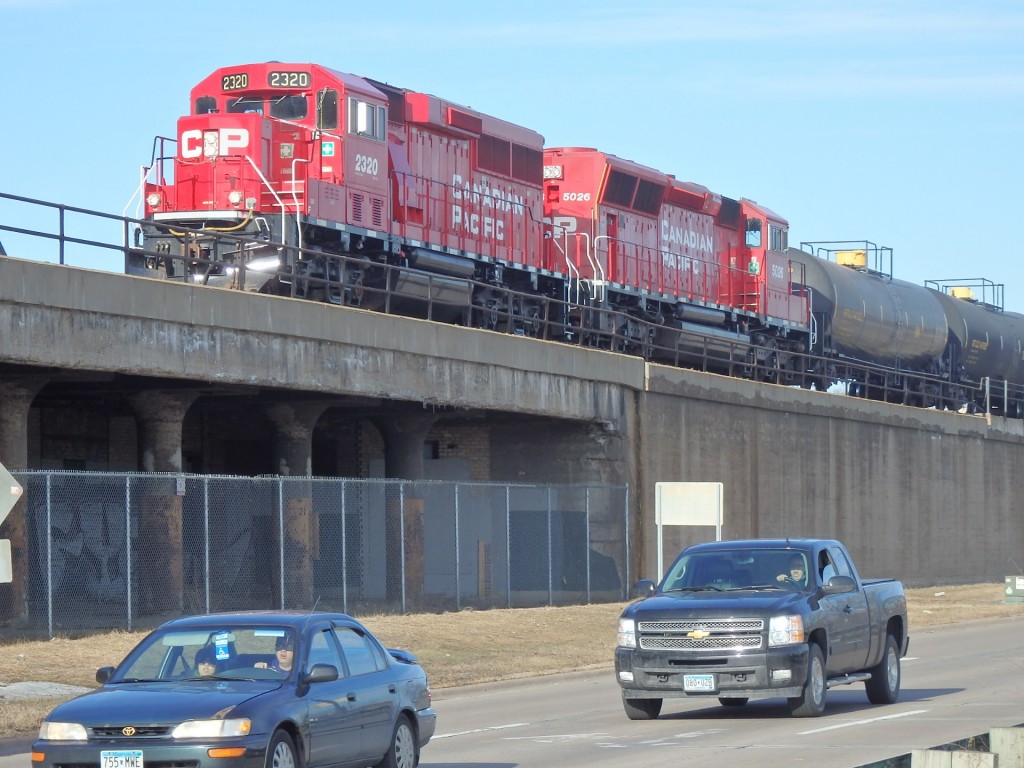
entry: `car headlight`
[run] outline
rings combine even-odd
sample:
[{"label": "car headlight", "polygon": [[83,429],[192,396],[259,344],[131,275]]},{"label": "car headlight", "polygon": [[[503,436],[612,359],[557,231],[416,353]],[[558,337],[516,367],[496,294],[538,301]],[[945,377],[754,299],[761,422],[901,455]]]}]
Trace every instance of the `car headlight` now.
[{"label": "car headlight", "polygon": [[617,641],[617,646],[627,648],[636,648],[635,620],[631,619],[621,618],[618,620]]},{"label": "car headlight", "polygon": [[172,738],[211,738],[244,736],[250,734],[252,723],[247,717],[237,719],[211,720],[203,720],[187,721],[180,724],[172,731]]},{"label": "car headlight", "polygon": [[798,615],[789,615],[787,616],[775,616],[770,619],[768,638],[768,647],[805,643],[804,627],[802,617]]},{"label": "car headlight", "polygon": [[42,740],[67,741],[86,741],[88,737],[86,729],[83,725],[76,723],[54,722],[43,721],[40,726],[38,738]]}]

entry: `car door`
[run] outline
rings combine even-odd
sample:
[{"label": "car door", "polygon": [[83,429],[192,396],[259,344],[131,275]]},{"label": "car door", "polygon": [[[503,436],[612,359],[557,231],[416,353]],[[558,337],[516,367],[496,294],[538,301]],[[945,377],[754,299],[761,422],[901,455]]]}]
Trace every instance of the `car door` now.
[{"label": "car door", "polygon": [[335,629],[335,636],[341,649],[349,675],[346,679],[348,700],[356,711],[361,725],[362,758],[379,759],[389,748],[398,708],[398,685],[387,664],[374,650],[372,641],[355,626],[337,625]]},{"label": "car door", "polygon": [[311,683],[307,694],[309,725],[309,768],[316,768],[358,759],[362,752],[361,741],[361,725],[356,707],[349,698],[349,684],[345,677],[345,666],[330,627],[322,627],[311,633],[303,671],[307,674],[315,664],[330,664],[339,670],[338,680]]},{"label": "car door", "polygon": [[[827,618],[830,653],[826,665],[828,674],[839,674],[859,669],[857,658],[857,650],[858,640],[867,623],[867,604],[862,590],[858,587],[854,592],[821,596],[820,605]],[[827,548],[822,548],[816,557],[817,579],[821,585],[825,585],[832,576],[841,574]]]}]

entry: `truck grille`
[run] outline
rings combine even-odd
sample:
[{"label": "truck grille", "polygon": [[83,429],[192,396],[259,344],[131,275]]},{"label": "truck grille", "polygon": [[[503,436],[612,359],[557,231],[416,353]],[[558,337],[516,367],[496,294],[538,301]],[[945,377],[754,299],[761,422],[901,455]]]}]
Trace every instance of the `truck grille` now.
[{"label": "truck grille", "polygon": [[643,621],[638,623],[640,648],[648,650],[680,650],[700,652],[705,651],[716,652],[732,650],[756,650],[762,648],[762,633],[765,623],[760,619],[724,619],[701,621],[697,620],[677,621]]}]

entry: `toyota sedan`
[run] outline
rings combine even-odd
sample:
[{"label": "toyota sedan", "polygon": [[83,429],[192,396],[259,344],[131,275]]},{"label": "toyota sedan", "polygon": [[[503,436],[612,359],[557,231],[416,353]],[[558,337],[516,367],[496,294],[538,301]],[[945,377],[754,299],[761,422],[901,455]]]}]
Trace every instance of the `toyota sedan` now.
[{"label": "toyota sedan", "polygon": [[207,615],[171,620],[151,633],[116,667],[102,667],[96,674],[101,687],[56,707],[44,720],[32,749],[32,766],[90,768],[315,768],[319,766],[383,765],[387,768],[415,768],[422,749],[434,734],[436,718],[426,675],[410,653],[384,647],[362,624],[347,615],[330,613],[258,612]]}]

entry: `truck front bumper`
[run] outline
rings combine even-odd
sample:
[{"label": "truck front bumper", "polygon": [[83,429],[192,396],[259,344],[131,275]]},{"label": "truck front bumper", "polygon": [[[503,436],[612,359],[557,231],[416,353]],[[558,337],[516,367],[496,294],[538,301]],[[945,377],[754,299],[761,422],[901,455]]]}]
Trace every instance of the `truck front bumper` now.
[{"label": "truck front bumper", "polygon": [[704,655],[625,648],[617,648],[615,656],[617,680],[626,698],[730,697],[737,698],[794,697],[801,695],[807,674],[808,645],[802,644],[768,649],[764,652],[738,655]]}]

